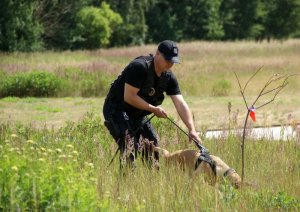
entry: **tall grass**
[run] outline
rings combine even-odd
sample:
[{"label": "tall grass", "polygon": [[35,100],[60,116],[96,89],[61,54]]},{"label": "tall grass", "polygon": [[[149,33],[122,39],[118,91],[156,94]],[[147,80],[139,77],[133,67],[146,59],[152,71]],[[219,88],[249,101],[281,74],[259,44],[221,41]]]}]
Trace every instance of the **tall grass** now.
[{"label": "tall grass", "polygon": [[[116,150],[116,146],[99,116],[89,112],[85,117],[75,122],[67,122],[61,128],[46,128],[8,122],[9,124],[0,123],[0,211],[139,211],[300,211],[300,147],[299,140],[280,141],[252,140],[247,138],[246,144],[245,184],[242,190],[235,190],[222,180],[214,187],[205,183],[202,175],[192,179],[187,174],[176,167],[167,168],[162,158],[159,171],[150,170],[144,166],[141,160],[137,160],[137,168],[133,171],[127,171],[124,176],[119,173],[118,158],[109,166],[108,165]],[[252,81],[246,94],[254,98],[263,83],[274,73],[287,74],[299,74],[300,40],[289,40],[281,42],[276,41],[259,43],[251,42],[201,42],[179,43],[182,64],[174,66],[173,70],[179,80],[182,92],[193,107],[202,109],[194,113],[201,121],[201,127],[205,128],[207,123],[215,127],[221,125],[225,128],[228,118],[226,114],[228,101],[234,106],[241,102],[238,86],[232,72],[236,70],[242,82],[248,79],[259,67],[263,69],[256,81]],[[105,95],[110,81],[119,74],[128,62],[137,56],[155,52],[156,45],[145,46],[94,51],[24,53],[0,54],[0,86],[5,81],[5,77],[22,72],[30,72],[34,70],[52,72],[64,80],[64,92],[57,96],[74,96]],[[240,137],[230,136],[212,140],[204,140],[204,144],[212,154],[219,156],[229,165],[241,174],[241,160]],[[160,137],[160,145],[171,151],[188,148],[196,148],[193,144],[188,143],[187,138],[169,122],[163,119],[154,119],[153,123]],[[300,85],[298,75],[289,80],[290,85],[284,91],[286,99],[282,99],[275,104],[273,117],[296,111],[290,111],[289,107],[297,108]],[[38,99],[29,98],[20,102],[19,111],[32,109],[31,104]],[[8,97],[2,101],[0,107],[7,107],[6,102],[19,102],[20,99]],[[34,109],[45,112],[51,109],[53,105],[46,107],[44,105]],[[238,126],[238,111],[230,124]],[[219,96],[213,99],[217,109],[212,109],[212,96]],[[231,95],[231,100],[220,96]],[[287,109],[282,106],[288,100]],[[279,113],[275,109],[283,107]],[[263,119],[261,112],[257,118]],[[83,99],[76,104],[82,104]],[[196,100],[203,97],[203,101]]]},{"label": "tall grass", "polygon": [[[116,147],[99,117],[94,114],[88,114],[78,123],[70,122],[58,130],[40,129],[22,125],[0,125],[0,209],[5,211],[12,210],[33,210],[38,211],[42,210],[103,211],[204,211],[208,210],[227,211],[246,211],[283,210],[296,211],[300,209],[300,167],[299,163],[300,155],[299,144],[294,140],[286,142],[280,141],[272,142],[263,140],[259,141],[247,140],[246,145],[246,184],[241,191],[235,190],[224,182],[220,181],[216,187],[212,187],[204,182],[203,176],[199,176],[193,179],[176,167],[167,168],[161,159],[160,171],[151,170],[143,166],[141,159],[137,161],[137,168],[133,171],[129,171],[124,175],[119,174],[118,158],[108,167],[110,161],[114,154]],[[240,138],[232,136],[216,140],[205,140],[204,144],[212,154],[219,156],[239,173],[241,169]],[[184,148],[195,148],[192,144],[188,144],[185,137],[181,134],[166,120],[155,119],[154,124],[161,137],[161,146],[171,151]]]},{"label": "tall grass", "polygon": [[[249,41],[237,42],[201,42],[197,41],[178,44],[180,50],[181,64],[175,65],[173,69],[179,81],[182,91],[185,95],[202,96],[215,96],[214,90],[219,81],[223,80],[227,82],[228,88],[225,95],[239,95],[237,82],[232,72],[236,71],[240,77],[241,81],[246,80],[259,68],[263,69],[258,81],[253,82],[253,86],[249,86],[249,95],[253,95],[257,93],[261,83],[267,81],[271,75],[275,73],[284,74],[299,74],[300,60],[299,62],[300,48],[300,40],[288,40],[284,41],[258,42]],[[116,48],[96,51],[54,52],[22,53],[0,54],[0,71],[11,74],[35,70],[55,72],[59,75],[64,75],[67,70],[79,70],[86,75],[98,76],[105,75],[111,80],[118,75],[131,60],[140,55],[146,55],[150,53],[155,53],[157,47],[154,44],[145,46],[124,48]],[[292,95],[300,90],[299,75],[289,80],[291,85],[284,91]],[[82,87],[75,86],[78,90]],[[82,95],[79,91],[76,95]]]}]

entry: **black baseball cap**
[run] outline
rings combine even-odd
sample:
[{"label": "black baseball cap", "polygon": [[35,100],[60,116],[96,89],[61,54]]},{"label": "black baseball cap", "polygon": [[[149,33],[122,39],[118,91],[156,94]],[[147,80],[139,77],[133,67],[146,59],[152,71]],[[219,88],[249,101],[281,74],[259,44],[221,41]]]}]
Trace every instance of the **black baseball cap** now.
[{"label": "black baseball cap", "polygon": [[170,40],[165,40],[160,43],[158,47],[159,52],[162,53],[165,59],[173,63],[180,63],[180,61],[178,55],[178,48],[175,42]]}]

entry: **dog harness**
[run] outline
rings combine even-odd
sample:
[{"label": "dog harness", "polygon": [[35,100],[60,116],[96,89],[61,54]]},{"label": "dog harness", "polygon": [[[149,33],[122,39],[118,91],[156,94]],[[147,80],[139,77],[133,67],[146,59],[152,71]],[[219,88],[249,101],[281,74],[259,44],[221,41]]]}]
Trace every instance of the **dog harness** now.
[{"label": "dog harness", "polygon": [[202,161],[207,162],[209,164],[213,171],[216,176],[216,166],[215,162],[211,159],[210,155],[206,152],[201,152],[201,153],[196,162],[195,167],[195,171],[198,168]]},{"label": "dog harness", "polygon": [[[207,162],[210,166],[212,169],[215,175],[217,175],[216,170],[216,165],[215,163],[211,158],[209,154],[205,152],[201,152],[201,153],[196,162],[195,167],[195,171],[198,168],[202,161]],[[233,173],[237,173],[236,172],[233,168],[229,168],[228,171],[227,169],[223,175],[223,177],[227,177],[229,175]]]}]

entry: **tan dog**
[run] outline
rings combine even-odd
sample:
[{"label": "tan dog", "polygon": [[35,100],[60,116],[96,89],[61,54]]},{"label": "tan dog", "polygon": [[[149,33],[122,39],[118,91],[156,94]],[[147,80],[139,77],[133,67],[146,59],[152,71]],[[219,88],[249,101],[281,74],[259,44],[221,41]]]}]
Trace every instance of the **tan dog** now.
[{"label": "tan dog", "polygon": [[184,150],[180,150],[170,153],[165,149],[158,147],[154,147],[154,151],[160,151],[165,159],[167,164],[173,164],[178,165],[184,170],[188,170],[190,174],[194,175],[198,175],[200,173],[205,173],[205,178],[210,184],[215,185],[218,177],[224,177],[228,179],[231,185],[232,185],[236,188],[240,188],[241,184],[241,177],[236,173],[234,169],[230,168],[227,164],[218,157],[213,155],[207,155],[206,154],[207,158],[198,151],[196,150],[192,150],[188,149]]}]

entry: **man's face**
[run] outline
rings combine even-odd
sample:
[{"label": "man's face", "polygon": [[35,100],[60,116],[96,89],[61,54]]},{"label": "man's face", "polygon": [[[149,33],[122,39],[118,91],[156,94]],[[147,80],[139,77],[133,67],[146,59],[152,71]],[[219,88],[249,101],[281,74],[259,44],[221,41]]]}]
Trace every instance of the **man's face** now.
[{"label": "man's face", "polygon": [[171,69],[171,68],[173,65],[173,63],[165,59],[163,54],[158,51],[157,53],[158,55],[157,66],[158,70],[156,70],[156,71],[161,73],[170,69]]}]

